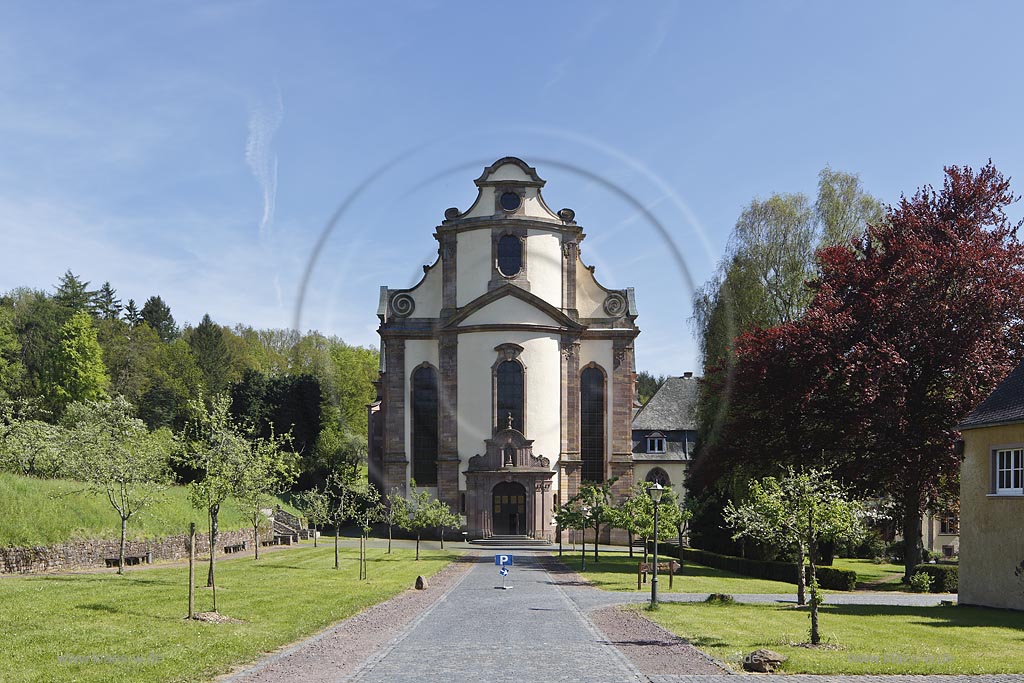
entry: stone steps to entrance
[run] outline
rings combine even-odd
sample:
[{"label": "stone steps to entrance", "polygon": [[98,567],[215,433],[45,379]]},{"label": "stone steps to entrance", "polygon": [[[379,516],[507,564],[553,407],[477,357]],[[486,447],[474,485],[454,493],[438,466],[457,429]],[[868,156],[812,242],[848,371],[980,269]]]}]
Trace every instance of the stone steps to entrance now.
[{"label": "stone steps to entrance", "polygon": [[490,547],[505,548],[514,547],[544,547],[552,545],[550,541],[543,539],[532,538],[524,535],[519,536],[515,535],[496,535],[481,539],[475,539],[468,542],[479,546]]}]

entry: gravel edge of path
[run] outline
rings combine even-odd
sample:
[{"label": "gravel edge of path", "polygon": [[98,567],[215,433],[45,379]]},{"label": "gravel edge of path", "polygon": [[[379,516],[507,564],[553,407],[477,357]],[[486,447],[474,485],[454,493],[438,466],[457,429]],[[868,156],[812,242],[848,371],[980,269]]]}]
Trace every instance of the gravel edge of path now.
[{"label": "gravel edge of path", "polygon": [[[613,605],[580,612],[605,636],[609,643],[613,645],[645,676],[672,675],[731,675],[737,673],[733,669],[647,618],[638,611],[621,605]],[[556,557],[550,555],[543,564],[554,581],[561,586],[584,586],[591,590],[601,590]]]},{"label": "gravel edge of path", "polygon": [[213,679],[218,683],[304,683],[308,681],[340,681],[356,675],[372,662],[374,656],[387,651],[408,632],[411,625],[438,603],[467,575],[474,565],[472,558],[461,557],[456,559],[429,578],[427,589],[420,591],[410,588],[385,601],[372,606],[325,629],[317,634],[265,655],[260,660]]}]

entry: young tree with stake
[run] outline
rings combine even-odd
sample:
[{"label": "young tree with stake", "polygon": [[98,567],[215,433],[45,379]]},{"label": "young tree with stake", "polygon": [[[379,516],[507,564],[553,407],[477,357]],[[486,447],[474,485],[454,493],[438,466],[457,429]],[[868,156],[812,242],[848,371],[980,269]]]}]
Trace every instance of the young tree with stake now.
[{"label": "young tree with stake", "polygon": [[862,507],[860,503],[848,499],[845,489],[832,479],[830,471],[809,469],[797,472],[790,468],[783,478],[767,477],[760,481],[752,480],[748,500],[739,507],[730,502],[725,511],[725,518],[728,525],[735,529],[734,538],[746,537],[778,546],[796,545],[798,549],[797,576],[800,605],[804,605],[805,557],[810,557],[810,592],[811,644],[819,645],[818,607],[821,602],[816,577],[819,543],[858,538],[863,532],[861,523]]}]

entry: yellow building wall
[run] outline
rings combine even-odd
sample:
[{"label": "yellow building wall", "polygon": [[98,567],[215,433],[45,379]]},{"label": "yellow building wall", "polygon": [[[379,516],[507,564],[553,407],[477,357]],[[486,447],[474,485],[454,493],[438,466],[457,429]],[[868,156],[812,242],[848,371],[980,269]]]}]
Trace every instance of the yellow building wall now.
[{"label": "yellow building wall", "polygon": [[1024,496],[997,496],[989,494],[991,475],[991,449],[1000,447],[1024,445],[1024,423],[967,430],[963,432],[965,451],[961,474],[961,510],[959,572],[959,603],[1024,610],[1024,576],[1016,576],[1015,571],[1024,561]]}]

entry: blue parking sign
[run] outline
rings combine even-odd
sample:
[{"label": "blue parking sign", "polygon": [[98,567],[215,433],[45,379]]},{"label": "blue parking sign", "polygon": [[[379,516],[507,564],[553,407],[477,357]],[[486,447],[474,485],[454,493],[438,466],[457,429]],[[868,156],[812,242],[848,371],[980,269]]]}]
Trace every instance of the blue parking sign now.
[{"label": "blue parking sign", "polygon": [[495,556],[495,566],[513,566],[513,555],[508,555],[500,554]]}]

